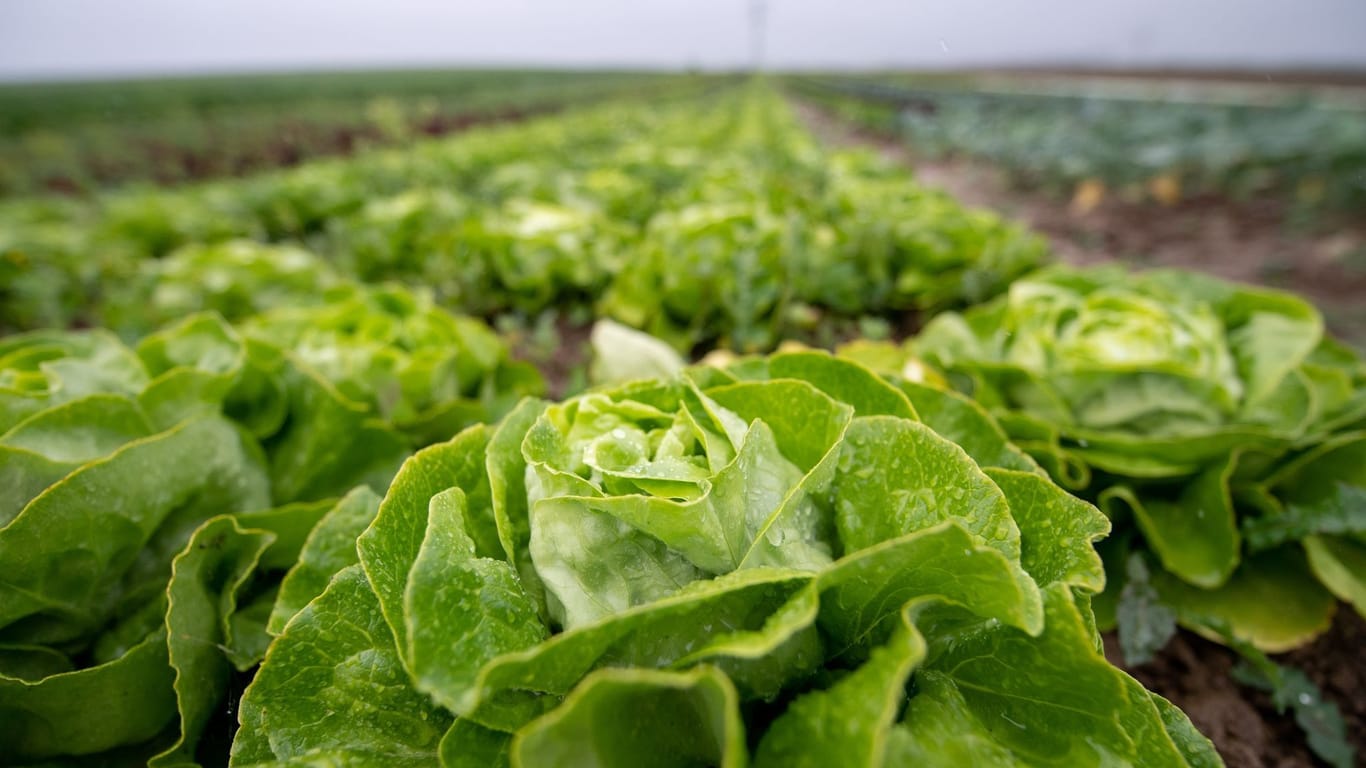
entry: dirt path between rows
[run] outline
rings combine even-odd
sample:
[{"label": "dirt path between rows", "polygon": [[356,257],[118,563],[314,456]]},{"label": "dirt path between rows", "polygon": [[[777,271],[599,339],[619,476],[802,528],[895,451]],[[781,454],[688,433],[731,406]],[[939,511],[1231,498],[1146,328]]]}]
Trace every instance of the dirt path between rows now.
[{"label": "dirt path between rows", "polygon": [[[1108,199],[1083,214],[1073,210],[1069,203],[1010,186],[999,172],[985,164],[968,160],[925,160],[915,158],[900,141],[860,131],[817,108],[798,103],[797,112],[822,142],[831,147],[866,147],[912,170],[922,184],[943,189],[969,206],[995,210],[1048,236],[1061,260],[1080,265],[1119,260],[1136,265],[1184,267],[1206,271],[1228,279],[1288,289],[1304,295],[1323,311],[1331,332],[1366,349],[1366,221],[1345,222],[1311,231],[1295,229],[1282,207],[1270,202],[1186,201],[1170,208]],[[1291,714],[1277,712],[1267,694],[1238,685],[1229,674],[1238,660],[1231,650],[1183,631],[1151,663],[1126,669],[1149,688],[1183,708],[1201,731],[1211,738],[1230,768],[1294,768],[1318,766]],[[1341,710],[1360,759],[1366,755],[1366,668],[1360,657],[1366,642],[1366,624],[1350,606],[1343,605],[1330,632],[1306,648],[1278,657],[1277,661],[1303,670]],[[1106,636],[1106,650],[1112,661],[1125,667],[1113,634]]]},{"label": "dirt path between rows", "polygon": [[912,169],[920,183],[945,190],[969,206],[992,209],[1047,235],[1059,257],[1069,263],[1081,265],[1117,260],[1143,267],[1181,267],[1201,270],[1231,280],[1291,290],[1309,299],[1323,312],[1330,332],[1360,348],[1366,348],[1366,213],[1313,223],[1298,223],[1284,205],[1271,200],[1186,199],[1168,208],[1152,202],[1129,202],[1110,195],[1082,214],[1067,201],[1012,186],[995,167],[969,159],[916,159],[901,140],[862,131],[813,106],[798,103],[798,113],[821,140],[833,147],[861,146],[875,150],[885,158]]}]

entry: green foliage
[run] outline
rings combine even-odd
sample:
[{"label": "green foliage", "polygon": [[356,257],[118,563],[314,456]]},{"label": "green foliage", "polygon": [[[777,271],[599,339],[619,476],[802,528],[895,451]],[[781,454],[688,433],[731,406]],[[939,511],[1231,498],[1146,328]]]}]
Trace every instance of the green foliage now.
[{"label": "green foliage", "polygon": [[[1336,595],[1362,609],[1361,540],[1366,534],[1358,504],[1366,484],[1366,449],[1361,430],[1366,421],[1366,367],[1359,357],[1323,336],[1321,316],[1308,304],[1288,294],[1232,285],[1190,273],[1163,271],[1135,274],[1109,269],[1043,271],[1012,285],[1009,296],[966,312],[936,317],[915,343],[915,350],[998,415],[1012,438],[1064,483],[1095,500],[1120,527],[1134,527],[1165,572],[1125,585],[1122,578],[1109,586],[1121,596],[1121,632],[1144,631],[1155,610],[1151,589],[1189,626],[1228,626],[1234,635],[1268,650],[1283,650],[1305,642],[1327,626]],[[1266,588],[1277,591],[1296,608],[1267,610]],[[1130,636],[1128,644],[1142,656],[1152,644]]]},{"label": "green foliage", "polygon": [[[1050,764],[1214,765],[1218,759],[1180,714],[1103,660],[1086,599],[1104,583],[1092,542],[1109,527],[1096,509],[1067,495],[1021,455],[1010,453],[989,417],[969,401],[937,390],[899,389],[859,365],[818,353],[791,353],[604,388],[553,405],[527,400],[496,427],[476,426],[414,455],[399,472],[350,559],[336,531],[353,530],[369,516],[363,504],[319,527],[287,584],[316,595],[323,561],[338,566],[330,584],[300,611],[291,597],[287,622],[243,699],[233,765],[326,761],[393,764],[634,765],[645,755],[664,765],[903,763],[913,757]],[[915,416],[922,403],[948,431],[977,435],[980,462]]]},{"label": "green foliage", "polygon": [[[745,765],[954,763],[1216,765],[1219,759],[1181,713],[1104,661],[1090,600],[1117,602],[1126,654],[1151,653],[1178,621],[1278,649],[1321,630],[1337,597],[1366,604],[1358,501],[1366,484],[1366,372],[1355,355],[1323,339],[1319,315],[1297,299],[1180,275],[1052,272],[1015,280],[1048,257],[1039,238],[922,188],[869,155],[821,152],[773,93],[761,84],[698,101],[612,107],[174,193],[127,190],[68,205],[24,201],[0,208],[0,325],[106,324],[117,331],[40,331],[0,340],[0,753],[22,762],[188,763],[235,674],[263,663],[242,701],[233,764],[534,765],[578,762]],[[500,316],[549,355],[563,343],[553,320],[601,314],[664,339],[601,325],[600,387],[559,403],[540,402],[541,378],[484,325],[441,306]],[[946,378],[890,343],[855,345],[842,358],[805,350],[687,369],[679,352],[717,344],[747,352],[857,324],[885,336],[891,313],[938,312],[1001,294],[1004,299],[931,324],[918,349]],[[1094,545],[1114,523],[1129,570],[1109,585]],[[371,116],[398,132],[401,114],[384,103]]]},{"label": "green foliage", "polygon": [[[1089,94],[1053,85],[1051,92],[1036,85],[1009,90],[964,84],[922,88],[887,80],[861,81],[846,79],[797,82],[803,92],[834,106],[841,114],[881,131],[903,137],[916,153],[932,157],[956,153],[987,159],[1021,184],[1067,195],[1081,182],[1101,182],[1107,187],[1170,202],[1168,195],[1222,194],[1237,198],[1267,193],[1307,209],[1354,210],[1366,200],[1359,176],[1366,168],[1366,124],[1360,102],[1345,104],[1291,91],[1239,104],[1256,90],[1226,95],[1213,86],[1202,99],[1199,88],[1179,94],[1154,88],[1130,94],[1117,84]],[[1157,178],[1169,179],[1171,192],[1154,191],[1150,185]]]},{"label": "green foliage", "polygon": [[324,302],[349,281],[395,281],[424,287],[441,305],[484,317],[512,315],[524,321],[548,311],[605,316],[660,337],[685,354],[698,345],[766,351],[791,334],[817,335],[823,317],[848,326],[904,311],[934,312],[989,298],[1049,257],[1043,240],[989,213],[967,210],[949,197],[913,186],[904,173],[862,154],[822,152],[774,91],[759,83],[711,97],[616,105],[420,144],[404,152],[376,152],[257,176],[165,191],[126,190],[63,205],[18,201],[0,208],[0,329],[64,326],[78,320],[135,336],[194,310],[214,309],[232,321],[272,308]]},{"label": "green foliage", "polygon": [[335,571],[355,562],[354,539],[376,513],[380,491],[412,449],[470,423],[496,418],[522,395],[539,392],[539,377],[510,363],[500,340],[477,322],[447,314],[403,289],[350,289],[345,302],[314,309],[282,308],[246,318],[237,329],[212,312],[196,314],[127,346],[106,331],[36,332],[0,340],[0,477],[6,480],[0,501],[0,754],[15,761],[76,760],[169,766],[191,762],[207,722],[223,706],[233,669],[246,670],[260,661],[272,634],[323,590]]},{"label": "green foliage", "polygon": [[1159,650],[1164,647],[1176,632],[1176,617],[1171,608],[1161,602],[1160,596],[1150,583],[1149,572],[1142,555],[1135,553],[1130,555],[1126,567],[1126,582],[1118,600],[1116,621],[1125,661],[1129,664],[1138,665],[1151,661]]},{"label": "green foliage", "polygon": [[95,192],[104,187],[140,182],[167,184],[270,170],[282,165],[401,142],[420,134],[458,131],[472,124],[506,119],[619,96],[649,87],[652,91],[694,88],[715,78],[617,71],[410,70],[398,71],[272,74],[85,82],[14,83],[0,86],[0,196],[61,192]]},{"label": "green foliage", "polygon": [[319,303],[330,298],[329,291],[338,289],[342,281],[326,263],[302,249],[286,246],[268,246],[245,240],[232,240],[208,245],[188,245],[148,265],[139,276],[143,283],[115,297],[106,311],[112,324],[125,331],[154,328],[193,312],[214,311],[233,323],[270,309]]}]

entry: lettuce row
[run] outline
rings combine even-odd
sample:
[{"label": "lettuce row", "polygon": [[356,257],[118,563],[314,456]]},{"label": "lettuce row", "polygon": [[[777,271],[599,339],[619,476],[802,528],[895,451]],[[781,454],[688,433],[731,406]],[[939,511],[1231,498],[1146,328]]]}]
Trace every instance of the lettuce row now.
[{"label": "lettuce row", "polygon": [[1284,650],[1302,644],[1327,627],[1338,597],[1366,613],[1366,519],[1361,502],[1366,485],[1366,365],[1356,354],[1325,337],[1319,312],[1290,294],[1223,283],[1213,278],[1171,270],[1134,274],[1115,268],[1043,271],[1013,285],[1008,296],[966,312],[936,317],[914,343],[914,352],[994,413],[1013,439],[1063,484],[1097,502],[1120,528],[1107,549],[1113,575],[1102,611],[1111,615],[1130,550],[1155,559],[1152,584],[1182,622],[1196,628],[1224,627],[1263,650]]},{"label": "lettuce row", "polygon": [[1050,260],[1044,241],[990,213],[967,209],[947,195],[908,184],[905,175],[861,153],[823,153],[786,107],[769,92],[755,88],[739,104],[735,124],[716,156],[696,159],[702,169],[679,182],[650,216],[597,306],[597,314],[645,331],[685,351],[703,343],[749,352],[773,348],[782,338],[817,331],[823,314],[846,318],[914,310],[932,312],[981,301],[1003,292],[1011,280]]},{"label": "lettuce row", "polygon": [[[804,351],[595,390],[557,405],[527,399],[496,426],[474,426],[413,456],[400,470],[375,514],[337,512],[316,529],[284,587],[270,625],[282,628],[242,701],[231,764],[466,765],[636,765],[644,754],[662,765],[981,763],[991,761],[1046,765],[1218,765],[1217,755],[1180,712],[1104,661],[1088,602],[1105,580],[1093,543],[1110,527],[1098,510],[1062,491],[969,400],[928,386],[888,383],[861,365]],[[324,586],[323,563],[338,569]]]},{"label": "lettuce row", "polygon": [[[350,488],[328,520],[379,499],[364,486],[383,489],[406,456],[433,430],[448,430],[492,417],[508,397],[537,391],[538,381],[517,377],[491,332],[422,305],[406,292],[379,290],[355,298],[347,325],[334,315],[280,310],[233,328],[215,314],[194,315],[129,347],[106,331],[40,332],[0,340],[0,755],[22,762],[66,759],[170,765],[190,760],[208,720],[221,709],[232,672],[256,665],[270,640],[268,625],[282,575],[298,562],[310,531]],[[305,557],[285,595],[302,590],[310,560]]]},{"label": "lettuce row", "polygon": [[[207,297],[158,289],[156,278],[165,276],[174,286],[196,288],[180,274],[155,268],[156,262],[180,248],[218,250],[220,244],[242,239],[270,243],[325,241],[324,252],[344,267],[360,261],[355,277],[369,281],[385,274],[385,261],[421,265],[418,257],[440,243],[402,235],[409,226],[403,218],[370,209],[370,202],[420,189],[469,189],[482,198],[480,187],[502,167],[526,158],[529,147],[575,155],[620,142],[619,136],[659,135],[654,111],[613,105],[584,110],[577,114],[469,132],[403,149],[313,161],[298,167],[236,179],[222,179],[166,190],[142,189],[108,191],[82,201],[23,199],[0,205],[0,272],[4,301],[0,303],[0,328],[7,330],[67,326],[76,321],[141,332],[150,327],[141,312],[154,300],[183,305],[206,304],[229,294],[246,295],[244,290],[200,284]],[[237,275],[247,284],[263,288],[246,300],[278,296],[280,286],[302,287],[312,276],[260,263]],[[433,276],[407,271],[408,278],[441,289]],[[235,261],[240,254],[218,253],[203,259]],[[432,259],[447,270],[453,266],[450,259]],[[279,282],[258,279],[273,274]]]},{"label": "lettuce row", "polygon": [[946,309],[983,300],[1049,258],[1044,240],[988,212],[968,210],[948,196],[915,187],[904,173],[863,153],[824,153],[771,86],[758,83],[704,99],[618,105],[467,134],[406,149],[315,163],[249,179],[225,180],[176,189],[109,192],[84,201],[0,204],[0,330],[92,324],[135,336],[193,311],[215,310],[233,322],[260,311],[318,301],[347,281],[400,281],[430,290],[443,305],[481,316],[531,317],[550,310],[609,317],[666,339],[682,352],[704,343],[748,351],[772,348],[786,336],[830,334],[827,315],[846,327],[865,315]]},{"label": "lettuce row", "polygon": [[325,261],[298,247],[286,245],[267,245],[243,239],[183,246],[163,258],[141,261],[126,284],[106,287],[110,294],[103,321],[123,334],[144,333],[196,312],[213,311],[234,323],[259,313],[283,307],[324,303],[338,293],[347,293],[347,283]]}]

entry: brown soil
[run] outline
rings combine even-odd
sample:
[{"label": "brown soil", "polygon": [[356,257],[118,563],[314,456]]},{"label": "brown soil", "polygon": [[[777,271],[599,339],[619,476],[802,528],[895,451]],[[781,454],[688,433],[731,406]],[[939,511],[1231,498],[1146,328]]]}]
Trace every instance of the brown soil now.
[{"label": "brown soil", "polygon": [[[1268,694],[1237,684],[1230,673],[1239,660],[1231,650],[1183,630],[1151,663],[1130,667],[1124,664],[1113,632],[1104,636],[1106,654],[1114,663],[1125,668],[1146,687],[1162,695],[1184,710],[1199,730],[1211,739],[1230,768],[1295,768],[1322,765],[1311,753],[1291,714],[1277,712]],[[1275,658],[1278,663],[1303,670],[1343,715],[1346,731],[1359,756],[1366,755],[1366,671],[1359,656],[1366,637],[1366,622],[1348,606],[1342,606],[1331,630],[1309,646]]]},{"label": "brown soil", "polygon": [[871,147],[889,159],[911,167],[922,184],[943,189],[970,206],[992,209],[1047,235],[1060,259],[1077,265],[1117,260],[1145,267],[1181,267],[1201,270],[1227,279],[1287,289],[1306,297],[1322,310],[1331,333],[1357,346],[1366,346],[1366,213],[1305,222],[1286,204],[1269,198],[1240,201],[1208,197],[1184,199],[1170,206],[1108,194],[1085,211],[1071,202],[1012,185],[999,170],[979,161],[961,158],[928,160],[915,157],[901,141],[855,129],[818,109],[804,104],[798,110],[819,137],[836,146],[858,145]]},{"label": "brown soil", "polygon": [[574,394],[585,385],[588,366],[592,353],[589,341],[592,328],[591,323],[576,322],[562,313],[554,315],[552,326],[543,329],[521,328],[505,330],[503,334],[511,346],[513,358],[534,364],[547,383],[547,398],[560,400]]},{"label": "brown soil", "polygon": [[[171,139],[149,138],[122,148],[117,156],[92,155],[85,170],[98,188],[139,180],[150,180],[162,187],[217,178],[245,176],[327,157],[341,156],[407,139],[389,137],[373,124],[320,123],[283,119],[267,141],[240,144],[234,142],[182,145]],[[431,137],[456,133],[487,124],[516,122],[558,110],[558,105],[548,104],[542,106],[471,112],[440,113],[417,120],[409,126],[409,135]],[[72,195],[96,191],[67,176],[52,176],[41,180],[47,192]]]}]

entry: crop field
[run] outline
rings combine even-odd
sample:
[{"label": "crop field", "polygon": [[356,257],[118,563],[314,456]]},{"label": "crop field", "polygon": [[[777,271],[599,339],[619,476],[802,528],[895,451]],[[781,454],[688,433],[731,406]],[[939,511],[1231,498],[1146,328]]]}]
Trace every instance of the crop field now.
[{"label": "crop field", "polygon": [[791,77],[790,87],[823,122],[858,127],[857,141],[870,141],[917,168],[920,176],[971,204],[999,210],[1049,236],[1060,256],[1073,264],[1118,259],[1147,266],[1193,267],[1237,281],[1273,285],[1310,297],[1323,312],[1333,333],[1360,347],[1366,344],[1366,310],[1359,299],[1366,287],[1366,95],[1359,78],[1330,83],[1272,84],[1266,82],[1144,79],[990,74],[974,76]]},{"label": "crop field", "polygon": [[188,78],[121,82],[0,85],[0,195],[52,192],[80,193],[129,182],[175,183],[266,170],[311,159],[451,132],[479,123],[513,120],[613,95],[672,87],[695,78],[622,72],[506,71],[404,71]]},{"label": "crop field", "polygon": [[1187,196],[1221,194],[1240,199],[1269,192],[1309,207],[1359,209],[1366,201],[1366,98],[1310,100],[1285,95],[1278,99],[1239,92],[1219,102],[1217,94],[1156,99],[1142,89],[1131,95],[1113,86],[1098,93],[1093,89],[1000,91],[981,88],[926,88],[881,81],[800,79],[796,84],[843,105],[854,117],[902,133],[919,152],[932,157],[953,153],[982,157],[1008,170],[1016,181],[1065,195],[1084,183],[1168,202]]},{"label": "crop field", "polygon": [[[1348,96],[1301,95],[1301,104],[1142,103],[1137,95],[986,94],[970,80],[543,72],[419,72],[0,88],[0,765],[319,766],[792,765],[1353,766],[1366,743],[1366,366],[1357,314],[1366,300],[1366,124]],[[1203,229],[1116,226],[1128,217],[1237,222],[1259,210],[1282,261],[1209,245]]]}]

